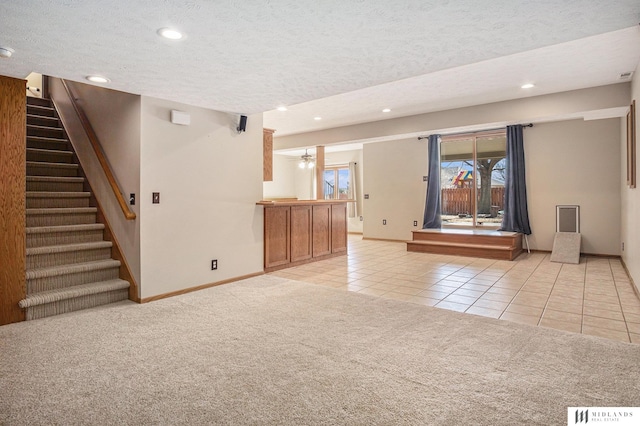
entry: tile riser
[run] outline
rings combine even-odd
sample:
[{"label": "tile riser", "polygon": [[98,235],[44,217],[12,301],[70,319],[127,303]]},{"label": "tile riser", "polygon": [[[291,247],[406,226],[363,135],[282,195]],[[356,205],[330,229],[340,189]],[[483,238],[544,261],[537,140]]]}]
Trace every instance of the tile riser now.
[{"label": "tile riser", "polygon": [[84,231],[61,233],[57,233],[27,234],[26,245],[27,243],[27,248],[47,246],[83,243],[103,241],[103,230],[92,230],[88,231]]},{"label": "tile riser", "polygon": [[96,213],[88,213],[68,214],[64,214],[46,215],[31,215],[27,214],[26,223],[27,227],[58,226],[69,225],[75,225],[96,223]]},{"label": "tile riser", "polygon": [[113,268],[91,271],[86,271],[61,275],[50,277],[27,279],[27,290],[28,294],[75,286],[90,283],[110,280],[118,278],[119,270],[118,266]]},{"label": "tile riser", "polygon": [[128,289],[123,289],[114,291],[102,293],[94,295],[74,298],[46,304],[27,308],[26,311],[26,320],[32,320],[69,312],[95,307],[128,299]]},{"label": "tile riser", "polygon": [[103,260],[107,260],[111,258],[111,248],[107,247],[88,250],[80,250],[67,252],[30,255],[27,256],[27,269],[49,267],[96,261]]}]

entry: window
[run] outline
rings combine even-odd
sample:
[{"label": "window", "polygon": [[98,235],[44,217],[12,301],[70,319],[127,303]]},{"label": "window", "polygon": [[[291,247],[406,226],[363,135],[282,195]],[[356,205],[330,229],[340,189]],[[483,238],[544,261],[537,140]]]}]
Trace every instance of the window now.
[{"label": "window", "polygon": [[441,182],[442,200],[441,215],[443,226],[459,226],[493,228],[497,228],[501,225],[504,206],[504,189],[506,157],[506,136],[503,131],[498,133],[481,133],[474,135],[444,138],[441,143]]},{"label": "window", "polygon": [[324,186],[324,199],[349,199],[349,168],[344,166],[326,167],[323,174]]}]

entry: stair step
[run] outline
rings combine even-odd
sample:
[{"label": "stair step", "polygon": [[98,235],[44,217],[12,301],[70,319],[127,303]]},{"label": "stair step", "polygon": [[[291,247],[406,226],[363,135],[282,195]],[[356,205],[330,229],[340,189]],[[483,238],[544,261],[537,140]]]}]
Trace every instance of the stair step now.
[{"label": "stair step", "polygon": [[78,263],[89,262],[108,259],[111,257],[111,249],[113,245],[111,241],[99,241],[95,242],[49,246],[26,248],[27,262],[26,270],[37,268],[57,266]]},{"label": "stair step", "polygon": [[55,117],[56,115],[54,107],[48,106],[38,105],[34,105],[27,103],[27,114],[36,116],[51,117]]},{"label": "stair step", "polygon": [[25,299],[22,300],[18,303],[21,308],[26,309],[26,319],[31,320],[45,317],[94,307],[128,299],[128,291],[130,284],[126,281],[119,279],[109,280],[59,289],[27,295]]},{"label": "stair step", "polygon": [[87,224],[96,223],[97,207],[78,207],[76,208],[42,208],[26,209],[26,227],[60,226],[69,225]]},{"label": "stair step", "polygon": [[32,294],[45,291],[102,281],[118,278],[119,273],[120,261],[109,259],[96,261],[32,269],[26,271],[27,290],[27,294]]},{"label": "stair step", "polygon": [[56,128],[62,130],[60,123],[58,118],[54,116],[48,116],[36,115],[27,113],[27,125],[39,126],[43,127]]},{"label": "stair step", "polygon": [[63,192],[41,191],[28,191],[26,194],[26,209],[53,208],[74,208],[89,207],[91,192]]},{"label": "stair step", "polygon": [[522,252],[522,248],[515,247],[510,245],[500,245],[484,244],[464,243],[433,241],[417,241],[407,241],[407,251],[448,255],[477,257],[504,260],[513,260]]},{"label": "stair step", "polygon": [[63,163],[72,163],[74,159],[72,151],[64,150],[60,150],[37,148],[27,148],[26,153],[26,160],[33,162],[40,162]]},{"label": "stair step", "polygon": [[42,106],[49,107],[53,107],[53,105],[51,99],[45,98],[34,97],[28,96],[26,101],[27,105]]},{"label": "stair step", "polygon": [[74,192],[83,190],[84,178],[82,177],[62,177],[40,176],[27,176],[26,181],[26,187],[27,191],[41,191],[64,192]]},{"label": "stair step", "polygon": [[44,176],[77,177],[79,168],[78,164],[53,163],[49,162],[42,162],[26,161],[27,172],[27,176]]},{"label": "stair step", "polygon": [[38,136],[27,136],[27,148],[46,149],[63,150],[61,151],[67,150],[69,145],[67,139],[63,138],[54,138]]},{"label": "stair step", "polygon": [[37,136],[53,138],[64,138],[64,132],[62,128],[35,125],[27,124],[27,136]]},{"label": "stair step", "polygon": [[99,223],[88,224],[57,226],[52,226],[32,227],[26,228],[27,239],[26,244],[27,248],[73,244],[103,241],[103,232],[106,225]]}]

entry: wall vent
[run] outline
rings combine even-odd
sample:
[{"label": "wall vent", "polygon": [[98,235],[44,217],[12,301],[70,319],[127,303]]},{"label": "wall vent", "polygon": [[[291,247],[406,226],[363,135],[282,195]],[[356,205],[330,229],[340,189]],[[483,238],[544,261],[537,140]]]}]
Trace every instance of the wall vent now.
[{"label": "wall vent", "polygon": [[622,80],[628,80],[632,78],[633,72],[624,72],[619,75],[619,79]]},{"label": "wall vent", "polygon": [[577,205],[556,205],[556,232],[563,232],[580,233],[580,207]]}]

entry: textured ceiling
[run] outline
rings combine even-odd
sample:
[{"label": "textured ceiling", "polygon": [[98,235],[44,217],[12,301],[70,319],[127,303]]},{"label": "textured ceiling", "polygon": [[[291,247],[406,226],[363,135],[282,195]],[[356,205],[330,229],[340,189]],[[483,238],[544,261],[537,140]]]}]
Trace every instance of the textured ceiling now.
[{"label": "textured ceiling", "polygon": [[[218,110],[247,114],[272,110],[279,105],[293,106],[348,92],[345,99],[337,97],[341,114],[351,122],[368,121],[365,108],[394,107],[392,114],[408,114],[494,99],[518,97],[512,86],[528,78],[543,82],[552,74],[562,74],[565,67],[575,66],[570,73],[589,74],[593,64],[582,55],[577,64],[557,45],[574,41],[586,53],[592,44],[579,39],[594,36],[602,71],[589,85],[606,84],[601,75],[629,71],[628,67],[638,60],[637,33],[630,35],[640,19],[640,1],[562,0],[531,1],[503,0],[400,0],[393,2],[386,0],[181,0],[23,0],[2,2],[0,14],[0,46],[15,49],[13,58],[0,60],[0,74],[23,78],[32,71],[82,82],[88,74],[101,74],[110,78],[109,88],[192,104]],[[309,130],[320,124],[293,115],[275,125],[283,134]],[[178,42],[161,39],[155,32],[162,27],[174,27],[186,33],[186,38]],[[540,48],[556,65],[549,66],[526,53]],[[567,76],[567,86],[557,83],[541,91],[557,91],[575,88],[576,82]],[[384,89],[389,83],[409,78],[400,91]],[[361,92],[354,91],[382,85],[382,92]],[[637,44],[625,50],[611,40]],[[611,69],[602,64],[613,62],[626,69]],[[326,112],[331,99],[319,103]],[[521,54],[526,66],[514,60]],[[329,115],[321,126],[327,127],[331,122]],[[265,124],[270,125],[272,113],[268,113]],[[614,38],[599,42],[599,36]],[[441,72],[453,68],[455,73]]]}]

